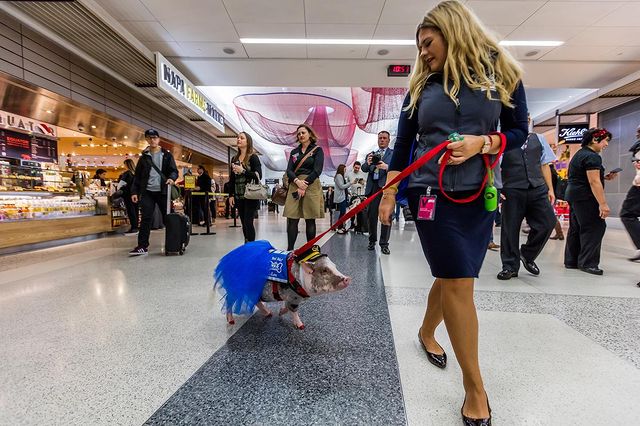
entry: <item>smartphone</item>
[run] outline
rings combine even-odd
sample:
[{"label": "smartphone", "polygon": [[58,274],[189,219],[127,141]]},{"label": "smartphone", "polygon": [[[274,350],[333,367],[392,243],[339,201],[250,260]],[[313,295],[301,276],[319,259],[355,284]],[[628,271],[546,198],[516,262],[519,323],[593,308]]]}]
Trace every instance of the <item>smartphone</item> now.
[{"label": "smartphone", "polygon": [[608,174],[612,174],[621,172],[624,169],[620,168],[616,168],[608,172]]}]

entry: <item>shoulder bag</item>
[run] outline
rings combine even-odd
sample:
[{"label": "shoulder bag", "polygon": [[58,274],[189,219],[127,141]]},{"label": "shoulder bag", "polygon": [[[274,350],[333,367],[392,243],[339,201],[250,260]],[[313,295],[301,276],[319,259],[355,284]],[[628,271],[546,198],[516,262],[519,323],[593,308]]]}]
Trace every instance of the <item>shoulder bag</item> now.
[{"label": "shoulder bag", "polygon": [[[272,202],[281,206],[285,206],[286,198],[288,191],[288,177],[286,172],[283,177],[283,186],[276,187],[276,188],[272,196]],[[302,158],[298,163],[294,170],[294,174],[295,174],[307,158],[313,154],[318,147],[316,146],[304,156]]]},{"label": "shoulder bag", "polygon": [[[170,185],[170,192],[171,200],[175,200],[179,198],[180,196],[180,192],[178,188],[174,185]],[[151,165],[155,170],[156,172],[160,174],[162,180],[166,181],[167,179],[165,175],[162,172],[155,164],[151,158]]]}]

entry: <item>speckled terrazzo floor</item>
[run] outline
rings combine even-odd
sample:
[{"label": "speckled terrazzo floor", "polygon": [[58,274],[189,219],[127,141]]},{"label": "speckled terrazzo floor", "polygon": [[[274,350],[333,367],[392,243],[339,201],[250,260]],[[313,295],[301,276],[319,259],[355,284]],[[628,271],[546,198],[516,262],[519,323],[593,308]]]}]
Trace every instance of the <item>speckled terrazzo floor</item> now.
[{"label": "speckled terrazzo floor", "polygon": [[224,347],[213,356],[148,420],[146,424],[259,424],[282,425],[315,424],[319,425],[336,424],[405,425],[406,421],[395,353],[379,264],[375,252],[366,252],[366,237],[357,236],[352,248],[349,240],[335,236],[323,248],[323,252],[329,254],[343,273],[356,277],[354,284],[342,292],[319,297],[306,302],[299,310],[307,328],[303,331],[294,329],[288,317],[267,319],[257,313],[232,336]]},{"label": "speckled terrazzo floor", "polygon": [[[0,425],[64,424],[69,425],[212,424],[282,425],[297,424],[369,424],[457,425],[463,396],[460,372],[443,326],[435,334],[451,358],[446,370],[436,369],[427,362],[415,336],[424,311],[424,301],[432,280],[421,253],[412,223],[392,227],[391,257],[366,250],[366,236],[334,235],[324,247],[343,271],[354,276],[354,284],[345,291],[312,300],[300,309],[307,330],[294,330],[289,318],[238,318],[237,324],[229,328],[220,312],[218,297],[211,290],[211,274],[219,257],[242,242],[241,231],[220,220],[213,236],[194,236],[186,256],[167,258],[160,253],[164,232],[153,231],[150,256],[132,259],[125,256],[136,238],[120,236],[0,258]],[[625,232],[608,228],[602,255],[603,278],[561,268],[562,241],[549,242],[537,261],[543,273],[536,278],[521,270],[520,277],[503,283],[494,278],[500,267],[499,254],[489,251],[475,289],[480,323],[480,359],[496,425],[634,424],[640,413],[636,399],[640,392],[640,290],[634,285],[640,277],[640,266],[624,259],[632,252]],[[258,235],[279,247],[285,246],[284,219],[263,211],[257,223]],[[318,229],[326,228],[329,220],[323,220]]]}]

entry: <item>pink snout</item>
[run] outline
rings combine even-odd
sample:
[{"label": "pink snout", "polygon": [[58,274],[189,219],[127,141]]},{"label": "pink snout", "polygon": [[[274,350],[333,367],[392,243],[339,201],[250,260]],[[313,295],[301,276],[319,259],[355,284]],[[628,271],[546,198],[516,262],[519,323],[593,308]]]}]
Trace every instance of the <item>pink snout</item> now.
[{"label": "pink snout", "polygon": [[343,277],[339,284],[338,285],[339,289],[344,289],[349,286],[349,285],[351,282],[351,277]]}]

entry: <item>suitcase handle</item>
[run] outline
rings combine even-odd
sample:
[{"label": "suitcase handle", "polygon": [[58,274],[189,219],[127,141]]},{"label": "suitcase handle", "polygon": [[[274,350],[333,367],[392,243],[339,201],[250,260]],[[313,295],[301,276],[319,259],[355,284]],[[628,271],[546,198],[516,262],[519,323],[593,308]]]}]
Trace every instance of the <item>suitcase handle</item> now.
[{"label": "suitcase handle", "polygon": [[166,213],[169,214],[171,213],[171,187],[170,189],[171,184],[168,184],[167,187],[167,192],[166,196],[167,200],[167,209]]}]

